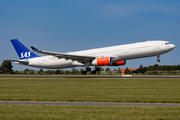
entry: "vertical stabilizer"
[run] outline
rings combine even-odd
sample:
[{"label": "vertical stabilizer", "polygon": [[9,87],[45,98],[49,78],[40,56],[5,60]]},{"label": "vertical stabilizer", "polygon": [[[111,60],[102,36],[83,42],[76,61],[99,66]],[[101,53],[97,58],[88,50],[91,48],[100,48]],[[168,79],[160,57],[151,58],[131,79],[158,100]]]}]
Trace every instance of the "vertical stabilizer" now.
[{"label": "vertical stabilizer", "polygon": [[17,39],[12,39],[11,41],[18,55],[21,60],[26,59],[34,58],[37,57],[41,57],[35,54],[35,53],[31,51],[25,46]]}]

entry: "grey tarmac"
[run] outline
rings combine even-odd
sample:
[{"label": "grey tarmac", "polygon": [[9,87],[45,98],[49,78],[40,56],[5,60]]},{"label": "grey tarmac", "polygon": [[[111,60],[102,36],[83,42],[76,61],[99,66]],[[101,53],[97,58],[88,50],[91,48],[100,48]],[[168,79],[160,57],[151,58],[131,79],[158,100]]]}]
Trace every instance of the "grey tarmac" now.
[{"label": "grey tarmac", "polygon": [[58,102],[42,101],[0,101],[0,104],[11,105],[64,105],[79,106],[149,106],[164,107],[180,107],[180,104],[170,103],[118,103],[102,102]]}]

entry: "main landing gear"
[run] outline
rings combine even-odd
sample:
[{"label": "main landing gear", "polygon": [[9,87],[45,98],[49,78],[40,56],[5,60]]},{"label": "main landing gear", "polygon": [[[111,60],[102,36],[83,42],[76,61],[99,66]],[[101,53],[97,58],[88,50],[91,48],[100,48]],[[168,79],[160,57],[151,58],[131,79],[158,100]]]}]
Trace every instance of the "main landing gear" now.
[{"label": "main landing gear", "polygon": [[95,70],[92,71],[92,74],[96,74],[96,71],[100,71],[100,68],[96,67],[95,66]]},{"label": "main landing gear", "polygon": [[[88,71],[91,71],[91,68],[87,67],[85,71],[82,71],[82,74],[85,75],[86,75]],[[96,74],[96,71],[100,71],[100,68],[96,67],[94,68],[96,69],[91,72],[92,74]]]},{"label": "main landing gear", "polygon": [[157,59],[158,57],[157,62],[160,62],[160,58],[159,60],[160,56],[159,54],[157,57]]},{"label": "main landing gear", "polygon": [[85,71],[82,71],[82,74],[85,75],[86,75],[88,71],[91,71],[91,68],[87,67]]}]

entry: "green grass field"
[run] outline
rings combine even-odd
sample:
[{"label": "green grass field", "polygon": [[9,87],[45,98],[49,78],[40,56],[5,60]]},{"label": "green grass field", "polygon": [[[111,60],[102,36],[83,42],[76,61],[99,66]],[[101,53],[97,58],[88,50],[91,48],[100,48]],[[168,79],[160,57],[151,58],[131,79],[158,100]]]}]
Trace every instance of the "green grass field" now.
[{"label": "green grass field", "polygon": [[74,78],[0,78],[0,100],[6,100],[29,101],[70,101],[105,102],[136,102],[157,103],[180,103],[180,79],[108,79]]},{"label": "green grass field", "polygon": [[[99,102],[132,102],[173,103],[180,103],[180,79],[113,79],[83,78],[0,78],[0,100],[7,100],[30,101],[76,101]],[[120,119],[127,120],[131,119],[140,120],[152,119],[159,120],[175,120],[180,119],[180,107],[153,107],[121,106],[65,106],[31,105],[0,105],[0,119],[4,120],[11,119],[20,120],[18,119],[49,120],[53,119],[76,120],[115,120]]]},{"label": "green grass field", "polygon": [[114,106],[56,106],[36,105],[0,105],[0,119],[3,120],[9,120],[13,119],[14,120],[18,119],[25,120],[49,120],[53,119],[74,120],[147,120],[151,119],[160,120],[176,120],[180,119],[180,107],[144,107],[126,106],[122,107]]}]

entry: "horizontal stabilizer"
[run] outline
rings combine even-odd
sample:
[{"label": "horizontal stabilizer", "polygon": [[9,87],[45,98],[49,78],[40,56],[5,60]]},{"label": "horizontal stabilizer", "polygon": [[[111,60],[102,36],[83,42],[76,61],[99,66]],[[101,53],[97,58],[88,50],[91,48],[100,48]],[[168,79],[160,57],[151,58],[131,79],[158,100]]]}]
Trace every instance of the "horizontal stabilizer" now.
[{"label": "horizontal stabilizer", "polygon": [[17,60],[3,60],[5,61],[9,61],[19,64],[28,65],[29,63],[29,61],[27,60],[23,61]]}]

